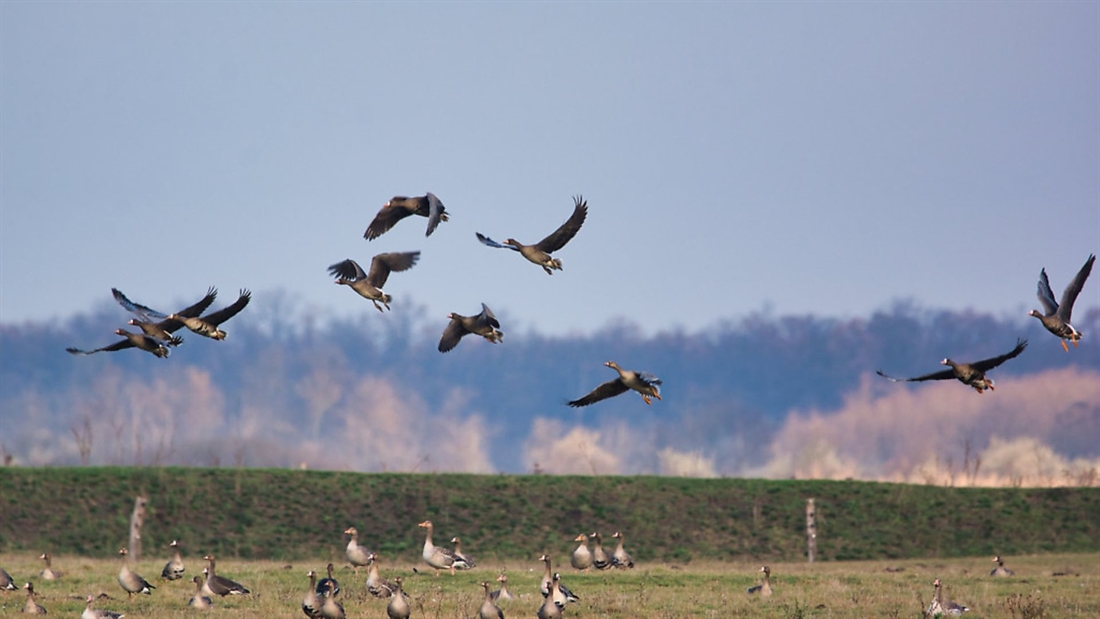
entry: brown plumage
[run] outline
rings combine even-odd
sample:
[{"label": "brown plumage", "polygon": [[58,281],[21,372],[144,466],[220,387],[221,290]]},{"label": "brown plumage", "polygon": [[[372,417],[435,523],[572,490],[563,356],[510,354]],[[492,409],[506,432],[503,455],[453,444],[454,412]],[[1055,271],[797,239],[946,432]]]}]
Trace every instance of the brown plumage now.
[{"label": "brown plumage", "polygon": [[767,566],[763,566],[760,570],[764,575],[763,580],[760,584],[748,588],[747,592],[750,594],[758,594],[764,597],[768,597],[772,595],[773,591],[770,584],[770,568]]},{"label": "brown plumage", "polygon": [[[182,343],[182,339],[173,336],[172,334],[184,326],[182,322],[172,319],[161,313],[132,301],[116,288],[112,288],[112,292],[116,301],[126,309],[140,317],[129,321],[130,325],[138,326],[144,334],[170,346],[175,346]],[[175,313],[179,316],[190,317],[197,317],[211,305],[216,298],[217,290],[211,286],[204,297],[194,304]],[[158,318],[163,320],[154,320]]]},{"label": "brown plumage", "polygon": [[[84,350],[71,347],[66,348],[67,352],[74,355],[89,355],[101,352],[112,352],[132,348],[137,348],[150,353],[159,358],[167,358],[170,353],[169,349],[162,343],[157,340],[142,333],[134,333],[121,329],[116,329],[115,333],[125,338],[111,345],[91,350]],[[175,346],[182,342],[181,338],[176,338],[168,343]]]},{"label": "brown plumage", "polygon": [[227,595],[243,595],[251,593],[249,589],[234,581],[216,574],[215,559],[214,555],[207,555],[203,557],[208,563],[207,569],[208,571],[206,582],[206,586],[212,593],[223,597]]},{"label": "brown plumage", "polygon": [[567,403],[570,407],[582,407],[619,395],[628,391],[633,390],[639,393],[647,405],[651,404],[651,398],[661,399],[659,387],[662,383],[661,379],[649,373],[624,370],[615,361],[607,361],[604,365],[617,371],[619,375],[616,379],[603,383],[589,393],[582,397]]},{"label": "brown plumage", "polygon": [[151,596],[152,590],[156,588],[142,577],[130,570],[129,563],[128,550],[124,548],[117,551],[123,558],[123,564],[117,577],[117,580],[120,585],[128,594],[128,600],[135,593],[143,593]]},{"label": "brown plumage", "polygon": [[484,589],[484,598],[478,614],[479,619],[504,619],[504,615],[502,611],[494,602],[489,588],[490,584],[486,581],[479,584]]},{"label": "brown plumage", "polygon": [[380,209],[364,233],[363,237],[369,241],[380,236],[389,230],[401,220],[413,215],[429,218],[425,236],[430,236],[434,231],[440,222],[447,222],[449,218],[445,208],[441,201],[433,194],[429,192],[423,196],[415,197],[395,196]]},{"label": "brown plumage", "polygon": [[1077,347],[1082,334],[1070,324],[1073,305],[1090,273],[1095,260],[1095,255],[1090,254],[1088,259],[1071,282],[1064,289],[1060,304],[1056,301],[1044,268],[1041,271],[1037,287],[1037,296],[1045,311],[1031,310],[1028,315],[1038,318],[1047,330],[1060,338],[1063,349],[1068,353],[1067,338]]},{"label": "brown plumage", "polygon": [[350,259],[328,266],[329,273],[337,278],[335,283],[348,286],[361,296],[370,300],[379,311],[384,311],[382,305],[388,310],[392,296],[382,290],[391,272],[401,272],[411,268],[418,262],[420,251],[412,252],[395,252],[379,254],[373,257],[369,273],[364,272],[356,261]]},{"label": "brown plumage", "polygon": [[499,330],[500,324],[490,309],[482,302],[482,310],[480,314],[473,316],[463,316],[456,313],[450,313],[448,317],[450,321],[444,331],[438,345],[439,352],[446,353],[456,347],[462,337],[468,334],[478,335],[495,344],[502,341],[503,333]]},{"label": "brown plumage", "polygon": [[199,317],[189,317],[179,313],[168,314],[168,318],[180,322],[191,331],[202,336],[217,340],[224,340],[228,333],[218,328],[218,326],[235,316],[247,306],[251,298],[251,292],[246,289],[242,289],[237,300],[232,304],[215,312]]},{"label": "brown plumage", "polygon": [[512,238],[500,243],[480,233],[476,233],[478,240],[485,245],[496,248],[507,248],[518,252],[529,261],[542,267],[548,275],[552,275],[552,270],[562,270],[561,260],[553,258],[550,254],[560,249],[574,237],[584,223],[587,213],[587,203],[578,195],[574,200],[575,204],[573,213],[568,220],[552,233],[534,245],[525,245]]},{"label": "brown plumage", "polygon": [[957,363],[948,358],[943,359],[940,364],[951,366],[946,370],[912,378],[897,378],[887,375],[880,370],[876,374],[894,382],[915,382],[933,380],[957,379],[961,382],[974,388],[978,393],[982,393],[985,389],[994,390],[994,381],[986,377],[985,373],[1022,353],[1027,346],[1027,340],[1018,340],[1015,348],[1006,354],[970,363]]},{"label": "brown plumage", "polygon": [[47,610],[36,602],[34,590],[32,583],[28,582],[22,587],[26,590],[28,597],[23,609],[23,614],[47,614]]}]

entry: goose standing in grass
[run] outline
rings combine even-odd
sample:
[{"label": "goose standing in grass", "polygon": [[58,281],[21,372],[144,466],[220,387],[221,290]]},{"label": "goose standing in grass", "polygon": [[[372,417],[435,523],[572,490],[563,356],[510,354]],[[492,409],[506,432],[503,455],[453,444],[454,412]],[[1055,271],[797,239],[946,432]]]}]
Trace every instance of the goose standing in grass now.
[{"label": "goose standing in grass", "polygon": [[[464,563],[463,559],[455,554],[452,550],[442,547],[435,546],[432,542],[432,537],[433,527],[432,522],[427,520],[418,524],[418,526],[427,529],[426,536],[422,552],[422,557],[427,564],[435,570],[435,575],[438,576],[440,569],[449,569],[453,577],[458,566],[455,563]],[[469,565],[463,565],[460,569],[468,569]]]},{"label": "goose standing in grass", "polygon": [[479,610],[478,615],[479,619],[504,619],[504,615],[501,609],[495,604],[489,588],[490,584],[486,581],[479,584],[484,589],[484,598]]},{"label": "goose standing in grass", "polygon": [[369,565],[371,553],[370,550],[358,543],[358,530],[354,527],[349,527],[343,532],[351,538],[346,547],[345,555],[349,562],[353,567],[355,572],[355,576],[358,577],[358,568]]},{"label": "goose standing in grass", "polygon": [[612,563],[614,567],[621,568],[625,568],[629,569],[634,567],[634,563],[630,554],[625,551],[624,546],[624,537],[621,532],[617,531],[612,536],[618,540],[617,546],[612,554]]},{"label": "goose standing in grass", "polygon": [[584,223],[587,213],[587,203],[578,195],[574,200],[575,204],[573,213],[568,220],[552,233],[534,245],[524,245],[510,237],[501,244],[480,233],[476,233],[478,240],[489,247],[510,249],[518,252],[529,261],[542,267],[548,275],[552,275],[553,270],[562,270],[561,260],[553,258],[550,254],[560,249],[574,237]]},{"label": "goose standing in grass", "polygon": [[460,538],[456,536],[451,539],[451,543],[453,544],[453,550],[455,555],[458,559],[455,563],[455,569],[469,569],[476,567],[476,563],[469,556],[462,553],[461,548],[461,543]]},{"label": "goose standing in grass", "polygon": [[123,614],[101,609],[93,609],[93,605],[95,598],[93,595],[88,595],[86,599],[86,607],[81,615],[81,619],[120,619],[126,615]]},{"label": "goose standing in grass", "polygon": [[23,587],[27,593],[27,600],[24,606],[23,611],[24,614],[47,614],[47,610],[36,602],[33,584],[28,581]]},{"label": "goose standing in grass", "polygon": [[[112,292],[117,302],[130,312],[136,314],[139,318],[131,319],[128,324],[139,327],[144,334],[171,346],[182,344],[182,340],[171,335],[184,326],[181,321],[170,319],[166,315],[131,301],[118,289],[112,287]],[[175,313],[184,317],[197,317],[211,305],[216,298],[217,290],[211,286],[204,297],[194,304]]]},{"label": "goose standing in grass", "polygon": [[502,341],[503,333],[499,330],[500,324],[490,309],[482,302],[482,312],[474,316],[463,316],[453,312],[448,315],[450,321],[445,328],[438,345],[439,352],[445,353],[455,348],[461,339],[468,334],[478,335],[495,344]]},{"label": "goose standing in grass", "polygon": [[400,577],[396,577],[394,583],[396,588],[387,606],[387,614],[390,619],[408,619],[411,611],[405,594],[402,588],[404,580]]},{"label": "goose standing in grass", "polygon": [[44,580],[51,581],[59,579],[62,573],[52,570],[52,556],[48,553],[44,553],[38,558],[45,562],[45,567],[40,572],[40,577]]},{"label": "goose standing in grass", "polygon": [[576,602],[580,599],[560,582],[560,575],[556,573],[552,573],[552,561],[550,555],[544,554],[539,559],[544,562],[545,567],[544,576],[540,583],[540,591],[544,597],[552,597],[557,604],[563,608],[569,602]]},{"label": "goose standing in grass", "polygon": [[320,609],[322,604],[322,600],[317,591],[316,580],[316,571],[310,570],[307,574],[309,581],[309,587],[306,594],[303,599],[301,606],[303,612],[312,619],[320,616]]},{"label": "goose standing in grass", "polygon": [[196,591],[189,601],[187,606],[202,610],[207,610],[213,608],[213,603],[210,597],[204,594],[206,569],[204,567],[204,576],[197,575],[192,578],[192,582],[196,585]]},{"label": "goose standing in grass", "polygon": [[396,223],[410,216],[415,215],[426,217],[428,222],[425,236],[430,236],[434,231],[440,222],[445,222],[450,220],[442,202],[433,194],[429,192],[423,196],[415,197],[396,196],[383,205],[364,233],[363,237],[369,241],[380,236],[392,228]]},{"label": "goose standing in grass", "polygon": [[500,589],[490,592],[490,598],[494,600],[510,601],[514,600],[514,596],[507,590],[507,583],[508,579],[505,573],[501,573],[495,580],[500,583]]},{"label": "goose standing in grass", "polygon": [[17,590],[13,578],[7,571],[0,567],[0,590],[4,591],[4,592]]},{"label": "goose standing in grass", "polygon": [[1005,577],[1014,575],[1014,571],[1005,567],[1002,558],[998,555],[991,560],[997,564],[997,567],[991,571],[990,575],[996,577]]},{"label": "goose standing in grass", "polygon": [[366,585],[369,593],[375,597],[380,598],[387,598],[391,596],[396,589],[396,584],[380,577],[378,569],[378,560],[376,554],[372,553],[368,557],[368,573],[366,581]]},{"label": "goose standing in grass", "polygon": [[956,379],[973,388],[980,394],[986,389],[994,390],[994,381],[986,376],[986,372],[1021,354],[1027,346],[1027,340],[1018,340],[1014,349],[1005,354],[971,363],[957,363],[948,358],[942,359],[941,364],[949,367],[949,369],[913,378],[897,378],[889,376],[879,370],[877,374],[893,382],[914,382],[934,380]]},{"label": "goose standing in grass", "polygon": [[173,540],[168,546],[173,549],[173,555],[163,568],[161,576],[167,580],[176,580],[182,578],[185,568],[180,552],[178,540]]},{"label": "goose standing in grass", "polygon": [[123,558],[123,563],[116,579],[120,585],[128,594],[128,599],[131,599],[133,594],[140,593],[151,595],[152,590],[156,588],[142,577],[130,569],[128,551],[125,547],[117,551]]},{"label": "goose standing in grass", "polygon": [[570,562],[572,567],[577,570],[582,570],[586,572],[590,569],[593,563],[593,556],[588,546],[588,536],[582,533],[573,540],[580,543],[570,556]]},{"label": "goose standing in grass", "polygon": [[325,595],[325,592],[329,590],[331,585],[332,594],[336,595],[340,593],[340,586],[338,581],[333,576],[334,568],[334,564],[330,563],[326,565],[327,577],[320,580],[316,585],[316,592],[320,595]]},{"label": "goose standing in grass", "polygon": [[319,616],[325,619],[345,619],[345,610],[343,606],[335,600],[338,591],[334,587],[334,582],[330,579],[327,585],[321,606]]},{"label": "goose standing in grass", "polygon": [[365,273],[356,261],[350,259],[328,266],[329,273],[337,278],[335,283],[348,286],[361,296],[371,301],[380,312],[390,309],[389,303],[393,297],[382,290],[391,272],[403,272],[413,267],[418,262],[420,251],[412,252],[392,252],[375,255],[372,259],[369,273]]},{"label": "goose standing in grass", "polygon": [[631,390],[638,392],[647,405],[651,404],[651,398],[661,399],[659,386],[663,382],[654,375],[644,372],[638,372],[622,369],[615,361],[608,361],[603,364],[617,371],[619,375],[616,379],[603,383],[583,397],[567,402],[570,407],[583,407],[608,398],[616,396]]},{"label": "goose standing in grass", "polygon": [[[560,619],[562,616],[562,608],[555,602],[555,595],[546,595],[544,601],[537,611],[537,615],[538,619]],[[558,593],[559,581],[555,574],[550,583],[550,593],[554,594]]]},{"label": "goose standing in grass", "polygon": [[223,597],[227,595],[240,595],[251,594],[250,590],[246,588],[242,585],[232,580],[216,574],[215,559],[214,555],[207,555],[202,558],[208,562],[207,571],[206,587],[214,594]]},{"label": "goose standing in grass", "polygon": [[1064,290],[1060,304],[1056,301],[1044,268],[1041,271],[1037,287],[1037,296],[1045,311],[1031,310],[1028,315],[1038,318],[1046,329],[1056,336],[1060,338],[1063,349],[1068,353],[1067,338],[1077,347],[1082,334],[1070,324],[1072,309],[1077,297],[1090,273],[1096,256],[1091,254],[1088,259],[1071,282]]},{"label": "goose standing in grass", "polygon": [[191,331],[199,335],[216,340],[224,340],[227,336],[226,332],[217,327],[235,316],[249,304],[251,297],[251,292],[246,289],[242,289],[237,300],[232,304],[215,312],[199,317],[189,317],[179,313],[168,314],[168,319],[179,321]]},{"label": "goose standing in grass", "polygon": [[758,594],[763,597],[768,597],[772,595],[773,591],[770,582],[770,568],[767,566],[763,566],[760,570],[764,575],[761,584],[750,587],[746,590],[750,594]]},{"label": "goose standing in grass", "polygon": [[[121,329],[116,329],[114,333],[125,338],[113,344],[92,350],[86,350],[69,347],[64,350],[73,355],[90,355],[102,352],[113,352],[130,348],[136,348],[150,353],[159,358],[167,358],[171,352],[165,344],[153,338],[141,333],[134,333]],[[179,338],[175,338],[167,343],[172,346],[176,346],[183,341]]]},{"label": "goose standing in grass", "polygon": [[925,613],[926,618],[927,617],[958,616],[965,612],[969,611],[968,607],[960,605],[951,601],[944,602],[942,596],[942,585],[940,579],[936,578],[933,583],[934,589],[934,594],[929,606]]},{"label": "goose standing in grass", "polygon": [[598,532],[594,532],[589,536],[593,541],[593,547],[592,551],[593,559],[593,566],[600,570],[604,570],[611,567],[611,560],[602,546],[602,535]]}]

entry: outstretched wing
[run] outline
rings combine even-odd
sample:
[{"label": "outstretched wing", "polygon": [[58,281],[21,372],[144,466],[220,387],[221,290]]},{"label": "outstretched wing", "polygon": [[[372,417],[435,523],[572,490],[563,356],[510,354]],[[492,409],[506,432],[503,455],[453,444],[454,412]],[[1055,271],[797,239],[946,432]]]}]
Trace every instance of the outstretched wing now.
[{"label": "outstretched wing", "polygon": [[203,321],[211,325],[216,326],[228,320],[244,309],[250,301],[251,297],[250,291],[246,289],[242,289],[238,299],[231,305],[210,314],[202,317]]},{"label": "outstretched wing", "polygon": [[152,322],[154,318],[159,319],[165,319],[167,315],[140,304],[135,303],[128,299],[121,291],[116,288],[112,288],[112,293],[116,301],[128,311],[137,315],[147,321]]},{"label": "outstretched wing", "polygon": [[478,318],[480,323],[487,324],[496,329],[500,329],[500,323],[488,306],[484,303],[482,303],[482,311]]},{"label": "outstretched wing", "polygon": [[629,389],[620,379],[617,378],[600,385],[588,394],[578,399],[570,401],[567,404],[572,407],[583,407],[605,399],[619,395],[625,392]]},{"label": "outstretched wing", "polygon": [[571,217],[551,234],[535,245],[538,249],[547,253],[551,253],[560,249],[574,237],[584,223],[587,213],[587,202],[580,196],[574,197],[575,207]]},{"label": "outstretched wing", "polygon": [[373,240],[389,230],[401,220],[413,214],[415,211],[406,208],[391,201],[380,209],[364,233],[364,238],[368,240]]},{"label": "outstretched wing", "polygon": [[[188,318],[200,316],[213,302],[216,298],[217,292],[216,288],[211,286],[205,296],[198,302],[176,313],[179,316]],[[183,327],[183,323],[174,319],[165,319],[155,325],[168,333],[172,333]],[[168,345],[179,345],[171,340]],[[176,337],[175,339],[182,343],[182,339]]]},{"label": "outstretched wing", "polygon": [[509,245],[505,245],[495,241],[487,236],[480,234],[482,233],[475,232],[478,239],[481,243],[487,246],[495,248],[503,248],[510,249],[515,251],[519,251],[519,248]]},{"label": "outstretched wing", "polygon": [[88,351],[70,347],[65,349],[67,352],[74,355],[89,355],[101,352],[109,352],[121,350],[136,346],[127,337],[113,344],[100,348]]},{"label": "outstretched wing", "polygon": [[1016,357],[1022,353],[1028,344],[1027,340],[1018,339],[1016,346],[1013,350],[1003,355],[970,363],[971,367],[983,372],[987,371],[1000,365],[1008,360]]},{"label": "outstretched wing", "polygon": [[1065,323],[1070,323],[1072,308],[1075,301],[1090,273],[1095,259],[1095,255],[1090,254],[1089,258],[1077,274],[1073,280],[1065,289],[1062,296],[1062,301],[1058,311],[1059,315]]},{"label": "outstretched wing", "polygon": [[369,274],[366,281],[376,288],[381,289],[387,280],[390,272],[399,272],[407,270],[415,265],[420,255],[419,251],[412,252],[395,252],[379,254],[373,257]]},{"label": "outstretched wing", "polygon": [[338,263],[329,266],[327,270],[332,276],[354,281],[366,278],[366,274],[357,262],[351,259],[347,259]]},{"label": "outstretched wing", "polygon": [[930,380],[938,380],[951,379],[955,378],[954,370],[950,369],[941,371],[917,377],[909,378],[898,378],[887,375],[880,370],[876,371],[877,374],[893,382],[918,382]]},{"label": "outstretched wing", "polygon": [[468,332],[462,325],[460,318],[452,318],[445,328],[440,340],[438,347],[439,352],[446,353],[453,349]]},{"label": "outstretched wing", "polygon": [[428,202],[429,209],[428,218],[429,220],[426,232],[426,236],[430,236],[434,231],[440,222],[446,220],[445,208],[441,201],[433,194],[428,192],[425,197]]},{"label": "outstretched wing", "polygon": [[1037,296],[1044,309],[1045,315],[1049,316],[1057,313],[1059,307],[1049,283],[1045,268],[1041,270],[1037,286]]}]

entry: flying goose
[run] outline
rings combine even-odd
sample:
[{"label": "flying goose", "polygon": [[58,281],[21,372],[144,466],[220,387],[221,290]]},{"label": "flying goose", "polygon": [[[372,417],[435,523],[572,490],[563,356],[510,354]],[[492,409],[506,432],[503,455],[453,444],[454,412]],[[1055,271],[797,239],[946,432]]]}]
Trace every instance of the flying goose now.
[{"label": "flying goose", "polygon": [[502,573],[495,580],[501,584],[500,589],[490,592],[491,599],[498,600],[510,601],[514,599],[514,597],[511,593],[507,591],[507,582],[508,580],[506,574]]},{"label": "flying goose", "polygon": [[946,615],[954,616],[958,616],[970,609],[951,601],[943,602],[942,597],[942,587],[941,582],[938,578],[933,581],[934,590],[934,594],[929,606],[925,613],[925,617],[938,617]]},{"label": "flying goose", "polygon": [[593,557],[592,553],[588,547],[588,536],[583,533],[575,537],[574,541],[579,542],[578,546],[573,552],[570,559],[571,566],[578,570],[588,571],[592,565],[593,561]]},{"label": "flying goose", "polygon": [[219,325],[232,318],[247,306],[251,298],[251,292],[246,289],[242,289],[237,300],[233,304],[212,313],[199,317],[191,317],[178,313],[169,314],[167,318],[181,322],[185,326],[191,331],[202,336],[217,340],[224,340],[227,336],[226,332],[218,328]]},{"label": "flying goose", "polygon": [[608,361],[603,364],[616,370],[619,375],[616,379],[601,384],[585,396],[568,402],[567,404],[572,407],[583,407],[605,399],[619,395],[633,389],[638,392],[647,405],[651,404],[651,398],[661,399],[659,386],[663,382],[654,375],[644,372],[638,372],[622,369],[615,361]]},{"label": "flying goose", "polygon": [[394,583],[396,588],[387,606],[387,614],[390,619],[408,619],[410,615],[410,608],[405,594],[402,589],[403,581],[403,577],[396,577]]},{"label": "flying goose", "polygon": [[940,364],[951,366],[946,370],[912,378],[897,378],[889,376],[879,370],[877,374],[893,382],[914,382],[932,380],[956,379],[982,393],[985,389],[994,390],[994,381],[984,376],[986,372],[1017,356],[1022,353],[1028,344],[1027,340],[1018,340],[1014,349],[1007,354],[970,363],[957,363],[948,358],[943,359]]},{"label": "flying goose", "polygon": [[479,619],[504,619],[504,615],[502,611],[494,602],[489,588],[490,584],[487,582],[481,582],[480,585],[484,591],[484,598],[478,614]]},{"label": "flying goose", "polygon": [[618,543],[612,554],[612,563],[614,567],[623,568],[634,568],[634,563],[632,557],[624,550],[624,538],[622,532],[616,531],[612,537],[617,539]]},{"label": "flying goose", "polygon": [[316,571],[310,570],[307,574],[309,581],[309,587],[306,594],[303,599],[301,606],[303,612],[312,619],[320,616],[320,610],[322,603],[321,598],[318,594],[316,584]]},{"label": "flying goose", "polygon": [[[562,610],[555,600],[555,595],[546,595],[543,603],[539,608],[537,612],[538,619],[561,619],[562,615]],[[559,580],[557,575],[555,574],[550,583],[550,593],[554,594],[561,593],[558,591],[559,585]]]},{"label": "flying goose", "polygon": [[773,591],[770,584],[770,570],[768,566],[763,566],[760,570],[764,575],[762,583],[748,588],[747,591],[750,594],[758,594],[764,597],[768,597],[772,595]]},{"label": "flying goose", "polygon": [[[89,355],[101,352],[112,352],[135,347],[150,353],[160,358],[167,358],[170,353],[169,347],[153,338],[143,334],[129,332],[123,329],[116,329],[115,333],[125,338],[110,345],[92,350],[84,350],[71,347],[66,348],[67,352],[74,355]],[[182,343],[182,339],[177,337],[166,343],[170,346],[175,346]]]},{"label": "flying goose", "polygon": [[567,221],[552,233],[534,245],[524,245],[512,238],[507,239],[504,243],[499,243],[480,233],[475,233],[479,241],[488,246],[496,248],[507,248],[518,252],[529,261],[542,267],[548,275],[552,275],[552,270],[562,270],[561,260],[553,258],[550,254],[560,249],[574,237],[584,223],[587,213],[587,204],[582,197],[578,196],[574,198],[575,204],[574,211]]},{"label": "flying goose", "polygon": [[123,557],[123,563],[116,579],[120,585],[128,593],[128,599],[131,599],[134,593],[143,593],[151,596],[152,590],[156,588],[142,577],[130,570],[129,564],[128,549],[122,548],[117,553]]},{"label": "flying goose", "polygon": [[95,598],[93,595],[88,595],[86,599],[86,606],[81,615],[81,619],[120,619],[126,615],[102,609],[94,609],[92,608]]},{"label": "flying goose", "polygon": [[343,606],[335,600],[337,593],[335,586],[335,581],[329,579],[320,609],[319,616],[325,619],[345,619],[345,611]]},{"label": "flying goose", "polygon": [[[464,559],[456,554],[452,550],[442,547],[435,546],[432,541],[433,524],[427,520],[418,524],[419,527],[426,528],[427,531],[422,553],[422,557],[427,564],[435,570],[435,575],[438,576],[440,569],[449,569],[453,577],[455,570],[459,567],[455,563],[464,563]],[[470,565],[465,565],[460,569],[467,569]]]},{"label": "flying goose", "polygon": [[206,583],[205,574],[209,571],[204,567],[204,576],[197,575],[192,578],[192,582],[196,585],[196,592],[188,602],[188,606],[202,610],[207,610],[213,607],[213,603],[210,597],[204,594],[203,590]]},{"label": "flying goose", "polygon": [[1073,305],[1091,271],[1096,256],[1091,253],[1088,259],[1071,282],[1065,288],[1062,295],[1061,304],[1056,301],[1044,268],[1041,271],[1037,287],[1037,296],[1046,313],[1041,313],[1037,310],[1031,310],[1028,315],[1038,318],[1046,329],[1060,338],[1062,347],[1068,353],[1067,338],[1077,347],[1078,341],[1082,336],[1070,323]]},{"label": "flying goose", "polygon": [[1004,563],[1001,557],[998,555],[991,560],[997,564],[997,567],[991,571],[990,575],[996,577],[1005,577],[1014,575],[1014,571],[1004,567]]},{"label": "flying goose", "polygon": [[212,593],[223,597],[227,595],[239,595],[250,594],[251,592],[241,584],[229,579],[216,574],[215,559],[214,555],[207,555],[203,557],[208,563],[207,569],[208,571],[206,582],[206,586]]},{"label": "flying goose", "polygon": [[456,569],[469,569],[476,567],[476,563],[468,555],[464,555],[461,550],[461,543],[460,538],[456,536],[451,539],[453,546],[455,555],[459,560],[455,562]]},{"label": "flying goose", "polygon": [[35,595],[32,583],[28,582],[23,587],[27,592],[28,597],[23,609],[23,614],[48,614],[45,608],[38,604],[35,600]]},{"label": "flying goose", "polygon": [[358,568],[369,564],[371,552],[365,547],[358,544],[358,530],[354,527],[349,527],[343,532],[351,538],[346,547],[345,556],[352,565],[355,571],[355,576],[358,577]]},{"label": "flying goose", "polygon": [[178,540],[173,540],[168,546],[173,549],[173,555],[163,568],[161,576],[167,580],[176,580],[182,578],[185,568],[180,553]]},{"label": "flying goose", "polygon": [[382,305],[388,310],[392,296],[382,290],[391,272],[401,272],[409,269],[417,263],[420,255],[419,251],[411,252],[394,252],[375,255],[372,259],[369,274],[365,273],[356,261],[350,259],[328,266],[329,274],[337,277],[335,284],[347,285],[364,298],[369,299],[380,312],[384,311]]},{"label": "flying goose", "polygon": [[[173,337],[172,333],[184,327],[182,322],[169,318],[164,314],[143,305],[137,304],[131,301],[120,291],[116,288],[112,288],[112,292],[116,300],[125,308],[139,317],[130,320],[128,324],[139,327],[144,334],[172,346],[179,345],[183,341],[179,338]],[[211,305],[216,298],[217,290],[211,286],[204,297],[194,304],[176,313],[177,315],[187,317],[197,317]]]},{"label": "flying goose", "polygon": [[593,548],[592,552],[593,558],[593,566],[600,570],[604,570],[611,567],[611,560],[602,546],[602,535],[598,532],[593,532],[590,536],[593,541]]},{"label": "flying goose", "polygon": [[473,334],[481,336],[494,344],[502,342],[503,333],[499,330],[500,324],[493,313],[483,302],[481,314],[473,316],[464,316],[453,312],[448,315],[450,321],[444,330],[438,346],[439,352],[445,353],[455,348],[461,339],[468,334]]},{"label": "flying goose", "polygon": [[327,572],[327,577],[319,580],[316,585],[316,592],[320,595],[324,595],[331,589],[333,595],[338,595],[340,592],[340,586],[338,581],[333,577],[334,565],[335,564],[329,563],[326,568]]},{"label": "flying goose", "polygon": [[368,557],[368,575],[366,581],[366,585],[369,592],[375,597],[382,598],[389,598],[397,588],[394,583],[384,579],[379,576],[377,554],[371,553]]},{"label": "flying goose", "polygon": [[42,553],[39,558],[45,562],[45,567],[40,572],[40,577],[44,580],[51,581],[59,579],[62,574],[53,570],[52,567],[52,556],[48,553]]},{"label": "flying goose", "polygon": [[547,554],[543,554],[539,560],[544,562],[545,566],[544,575],[540,583],[540,591],[544,597],[552,597],[557,604],[563,609],[568,602],[576,602],[580,599],[560,582],[560,575],[557,573],[552,573],[552,562],[551,557]]},{"label": "flying goose", "polygon": [[448,221],[449,217],[442,202],[433,194],[429,192],[423,196],[415,197],[395,196],[380,209],[364,233],[363,237],[369,241],[380,236],[389,230],[401,220],[412,215],[417,215],[429,218],[425,236],[430,236],[434,231],[440,222]]}]

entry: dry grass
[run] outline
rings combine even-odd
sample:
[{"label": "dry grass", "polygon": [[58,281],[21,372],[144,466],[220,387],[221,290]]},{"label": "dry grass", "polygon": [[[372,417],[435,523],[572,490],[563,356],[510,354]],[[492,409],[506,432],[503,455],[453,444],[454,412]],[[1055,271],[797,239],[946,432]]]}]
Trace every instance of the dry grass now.
[{"label": "dry grass", "polygon": [[[562,569],[563,580],[582,600],[568,609],[567,617],[659,618],[686,617],[920,617],[931,596],[931,581],[938,577],[945,583],[947,596],[971,607],[970,617],[1100,617],[1100,554],[1058,554],[1006,557],[1006,565],[1017,571],[1015,577],[995,579],[988,575],[993,566],[988,557],[962,559],[771,564],[775,594],[771,599],[758,599],[744,593],[759,578],[759,564],[706,562],[640,565],[634,570],[582,574]],[[196,613],[185,606],[194,588],[188,581],[161,582],[156,578],[168,557],[142,560],[134,569],[159,586],[153,595],[127,599],[115,580],[119,561],[68,556],[54,557],[54,567],[64,572],[61,580],[50,582],[37,580],[42,561],[29,554],[7,554],[0,563],[22,584],[31,575],[41,602],[52,616],[79,616],[86,594],[104,592],[111,596],[96,605],[135,617],[184,617]],[[502,606],[507,617],[532,617],[542,600],[538,592],[542,564],[533,558],[528,562],[486,565],[457,576],[412,573],[412,565],[383,565],[382,576],[406,575],[406,587],[413,598],[414,617],[463,618],[474,616],[482,598],[477,582],[494,579],[501,569],[507,569],[509,588],[519,599]],[[218,572],[243,583],[256,593],[248,597],[215,600],[217,616],[246,618],[299,617],[309,569],[323,570],[323,561],[287,563],[229,560],[219,561]],[[385,603],[366,594],[363,573],[357,580],[349,568],[341,567],[338,576],[344,589],[341,597],[349,617],[385,617]],[[15,616],[26,598],[20,591],[0,597],[0,616]],[[202,563],[193,557],[185,557],[188,576],[201,572]]]}]

